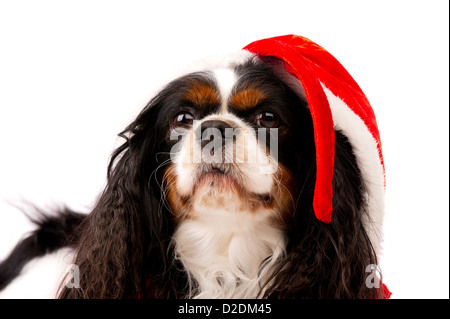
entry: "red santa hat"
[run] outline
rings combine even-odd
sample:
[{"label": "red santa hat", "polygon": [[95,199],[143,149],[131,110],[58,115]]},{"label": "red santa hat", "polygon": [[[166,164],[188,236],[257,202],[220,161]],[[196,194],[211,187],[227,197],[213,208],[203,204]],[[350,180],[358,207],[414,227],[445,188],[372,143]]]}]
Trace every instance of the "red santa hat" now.
[{"label": "red santa hat", "polygon": [[[368,100],[360,87],[339,61],[323,48],[307,38],[295,35],[286,35],[257,41],[248,45],[243,49],[261,57],[274,57],[284,62],[285,74],[280,77],[306,99],[312,116],[316,151],[316,162],[317,172],[313,205],[314,211],[317,218],[326,223],[331,222],[333,213],[332,200],[333,195],[332,184],[334,168],[335,130],[339,130],[346,135],[352,146],[362,177],[364,185],[367,216],[363,215],[363,223],[377,255],[381,253],[382,229],[384,211],[385,171],[379,132],[374,112]],[[389,298],[391,293],[383,284],[384,297]]]},{"label": "red santa hat", "polygon": [[[332,180],[334,168],[334,131],[335,125],[339,125],[333,115],[333,102],[342,102],[363,123],[373,139],[377,148],[379,161],[384,170],[380,138],[374,113],[366,97],[358,85],[342,65],[327,51],[315,43],[303,37],[294,35],[288,35],[256,41],[248,45],[244,49],[261,56],[268,56],[275,57],[284,61],[286,70],[300,81],[310,109],[314,125],[317,160],[317,175],[314,200],[314,210],[317,218],[326,223],[330,222],[332,217]],[[331,94],[340,100],[328,99]]]}]

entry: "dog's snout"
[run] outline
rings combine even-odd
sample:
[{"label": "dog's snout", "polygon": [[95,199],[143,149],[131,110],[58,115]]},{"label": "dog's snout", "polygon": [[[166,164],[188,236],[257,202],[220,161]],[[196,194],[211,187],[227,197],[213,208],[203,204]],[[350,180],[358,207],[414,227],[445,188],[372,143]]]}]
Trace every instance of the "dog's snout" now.
[{"label": "dog's snout", "polygon": [[233,138],[231,133],[233,128],[229,123],[221,120],[208,120],[203,122],[197,132],[197,138],[201,143],[202,149],[206,145],[212,141],[221,146],[225,146],[226,140]]},{"label": "dog's snout", "polygon": [[201,128],[202,134],[206,131],[205,130],[211,129],[215,129],[219,130],[223,137],[225,138],[226,134],[226,128],[231,129],[232,127],[230,124],[224,121],[220,120],[209,120],[207,121],[206,121],[201,124]]}]

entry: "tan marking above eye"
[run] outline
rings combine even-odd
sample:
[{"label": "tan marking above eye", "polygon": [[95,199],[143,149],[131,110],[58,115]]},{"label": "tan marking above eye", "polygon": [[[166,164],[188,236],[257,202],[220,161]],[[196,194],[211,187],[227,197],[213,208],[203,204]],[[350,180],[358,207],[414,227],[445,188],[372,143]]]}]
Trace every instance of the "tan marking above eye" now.
[{"label": "tan marking above eye", "polygon": [[230,101],[231,105],[237,109],[246,110],[256,107],[260,103],[267,98],[265,93],[258,89],[254,88],[248,88],[238,92],[231,96]]},{"label": "tan marking above eye", "polygon": [[207,105],[220,104],[220,98],[219,94],[216,89],[206,84],[202,83],[193,83],[193,85],[188,89],[184,95],[184,99],[190,102],[199,107]]}]

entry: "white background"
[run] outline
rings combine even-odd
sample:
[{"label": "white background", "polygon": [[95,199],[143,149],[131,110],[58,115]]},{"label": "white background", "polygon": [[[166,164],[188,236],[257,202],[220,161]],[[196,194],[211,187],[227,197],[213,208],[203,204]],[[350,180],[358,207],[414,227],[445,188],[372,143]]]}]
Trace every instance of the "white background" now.
[{"label": "white background", "polygon": [[215,53],[239,49],[257,39],[292,33],[308,37],[330,51],[348,70],[366,93],[376,113],[382,140],[387,176],[384,256],[380,262],[384,280],[393,293],[393,298],[449,298],[449,53],[449,4],[447,0],[407,1],[392,0],[362,1],[192,1],[42,1],[0,0],[0,259],[4,257],[17,241],[32,227],[15,206],[23,199],[44,207],[64,204],[85,211],[91,207],[105,183],[106,167],[111,152],[118,142],[116,136],[135,116],[159,87],[192,60]]}]

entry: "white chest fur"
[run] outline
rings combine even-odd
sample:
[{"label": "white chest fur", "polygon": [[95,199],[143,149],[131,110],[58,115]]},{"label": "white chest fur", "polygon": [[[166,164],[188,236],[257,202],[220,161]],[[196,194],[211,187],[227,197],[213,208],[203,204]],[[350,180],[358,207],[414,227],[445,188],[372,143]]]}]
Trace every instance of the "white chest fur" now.
[{"label": "white chest fur", "polygon": [[273,214],[269,211],[249,212],[222,210],[215,209],[196,214],[196,218],[185,220],[178,227],[174,235],[174,241],[176,257],[182,262],[188,274],[191,294],[189,297],[200,298],[256,298],[261,291],[261,286],[272,270],[278,259],[284,254],[285,240],[283,232],[272,224],[269,217]]}]

